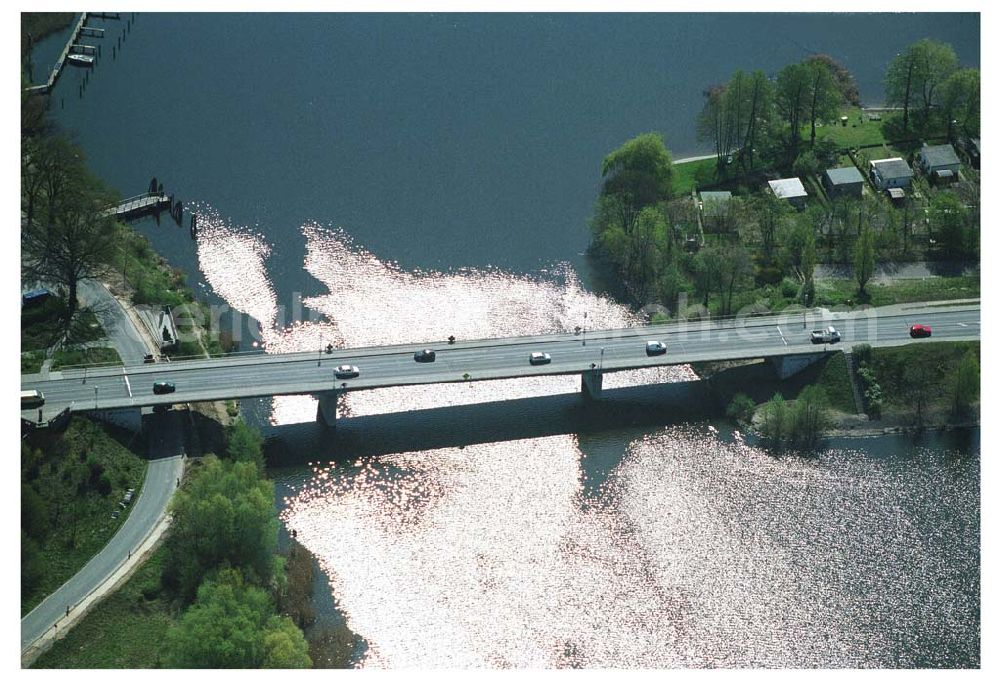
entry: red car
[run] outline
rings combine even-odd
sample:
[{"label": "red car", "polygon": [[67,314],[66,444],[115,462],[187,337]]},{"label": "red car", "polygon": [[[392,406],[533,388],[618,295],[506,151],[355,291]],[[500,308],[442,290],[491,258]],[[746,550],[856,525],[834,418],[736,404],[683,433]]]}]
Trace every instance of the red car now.
[{"label": "red car", "polygon": [[931,327],[920,324],[915,324],[910,327],[909,333],[912,338],[917,338],[930,337],[932,333]]}]

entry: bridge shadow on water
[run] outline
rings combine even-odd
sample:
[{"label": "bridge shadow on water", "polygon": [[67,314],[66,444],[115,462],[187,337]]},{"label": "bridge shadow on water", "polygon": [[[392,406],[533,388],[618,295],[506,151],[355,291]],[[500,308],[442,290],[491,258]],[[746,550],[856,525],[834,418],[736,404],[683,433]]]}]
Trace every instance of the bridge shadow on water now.
[{"label": "bridge shadow on water", "polygon": [[713,417],[715,408],[704,383],[695,381],[604,390],[600,401],[586,401],[580,393],[562,394],[402,412],[340,418],[335,429],[328,429],[318,422],[265,427],[265,454],[269,466],[292,466],[318,461],[340,463],[363,457],[571,434],[578,435],[581,449],[586,455],[589,443],[599,443],[601,432],[618,429],[665,425]]}]

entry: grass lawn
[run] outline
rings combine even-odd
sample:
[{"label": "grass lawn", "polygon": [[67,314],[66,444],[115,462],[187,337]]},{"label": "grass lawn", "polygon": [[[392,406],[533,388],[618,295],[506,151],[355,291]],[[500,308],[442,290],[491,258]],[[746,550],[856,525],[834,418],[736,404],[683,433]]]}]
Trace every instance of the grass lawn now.
[{"label": "grass lawn", "polygon": [[[124,522],[131,507],[121,510],[119,504],[127,488],[135,489],[137,499],[146,471],[147,462],[115,439],[103,427],[84,418],[73,418],[63,434],[54,434],[42,429],[22,443],[21,455],[22,527],[39,551],[38,575],[33,584],[22,584],[22,616],[74,574],[102,548]],[[117,519],[111,517],[113,511],[121,511]]]},{"label": "grass lawn", "polygon": [[830,407],[844,413],[854,414],[856,409],[845,356],[841,351],[829,355],[826,360],[816,383],[824,389],[830,402]]},{"label": "grass lawn", "polygon": [[[976,276],[963,276],[961,277],[942,277],[917,280],[893,280],[886,283],[869,283],[867,287],[868,298],[867,303],[876,306],[913,302],[976,298],[980,297],[980,278]],[[816,305],[824,307],[843,305],[849,301],[853,304],[859,303],[857,283],[853,280],[845,279],[816,279]]]},{"label": "grass lawn", "polygon": [[698,187],[714,183],[716,179],[716,159],[712,158],[673,165],[673,193],[674,197],[688,196],[692,190]]},{"label": "grass lawn", "polygon": [[60,349],[53,354],[52,370],[56,370],[68,366],[99,364],[123,365],[123,363],[118,353],[115,349],[107,347],[91,347],[82,349]]},{"label": "grass lawn", "polygon": [[[886,141],[883,134],[881,121],[869,121],[859,107],[849,107],[843,109],[838,116],[848,115],[848,124],[845,128],[839,121],[817,128],[817,139],[833,139],[841,149],[874,144],[881,144]],[[809,130],[807,125],[804,129],[804,136],[808,140]]]},{"label": "grass lawn", "polygon": [[122,587],[110,595],[76,625],[65,638],[58,641],[33,664],[32,668],[153,668],[158,667],[166,632],[180,616],[161,590],[160,581],[166,551],[161,545]]}]

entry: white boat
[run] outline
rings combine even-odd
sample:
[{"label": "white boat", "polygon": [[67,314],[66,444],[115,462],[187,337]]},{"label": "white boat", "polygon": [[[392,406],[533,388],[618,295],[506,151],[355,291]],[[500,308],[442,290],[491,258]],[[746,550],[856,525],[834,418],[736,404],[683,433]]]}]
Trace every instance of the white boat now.
[{"label": "white boat", "polygon": [[92,67],[94,64],[94,56],[90,55],[73,53],[74,54],[68,54],[66,58],[67,62],[79,66]]}]

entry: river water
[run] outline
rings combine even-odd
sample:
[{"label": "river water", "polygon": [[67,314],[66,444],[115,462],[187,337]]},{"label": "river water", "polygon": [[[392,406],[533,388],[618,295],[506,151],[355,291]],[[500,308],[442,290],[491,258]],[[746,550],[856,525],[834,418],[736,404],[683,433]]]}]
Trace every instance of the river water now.
[{"label": "river water", "polygon": [[[601,294],[584,252],[601,156],[635,133],[659,129],[676,155],[703,152],[692,132],[701,90],[740,67],[773,71],[813,50],[832,53],[855,73],[866,102],[878,102],[883,65],[905,45],[927,34],[952,43],[964,64],[978,65],[979,23],[977,15],[390,15],[139,15],[131,23],[107,21],[102,57],[80,98],[81,71],[68,71],[52,97],[53,116],[82,144],[93,170],[124,195],[141,193],[154,175],[201,217],[197,242],[167,220],[139,225],[170,262],[186,269],[206,298],[247,316],[241,346],[272,351],[515,334],[636,324],[636,314]],[[314,425],[315,400],[292,397],[245,403],[243,411],[285,449],[316,465],[276,471],[283,519],[326,569],[319,607],[336,600],[337,612],[364,641],[353,662],[366,667],[451,666],[975,666],[979,664],[979,435],[835,441],[815,458],[773,457],[717,424],[687,420],[689,369],[683,367],[608,375],[609,399],[598,406],[581,405],[578,381],[565,377],[368,391],[345,398],[335,436]],[[706,45],[732,36],[723,55],[708,59]]]}]

